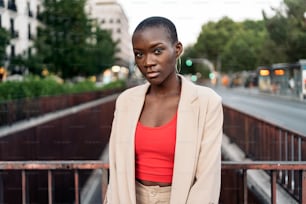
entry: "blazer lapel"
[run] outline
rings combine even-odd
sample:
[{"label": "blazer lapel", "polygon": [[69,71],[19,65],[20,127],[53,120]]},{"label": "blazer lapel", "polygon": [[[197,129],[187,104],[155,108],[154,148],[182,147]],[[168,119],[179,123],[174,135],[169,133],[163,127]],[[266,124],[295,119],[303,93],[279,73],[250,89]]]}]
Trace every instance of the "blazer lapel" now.
[{"label": "blazer lapel", "polygon": [[175,158],[173,178],[171,197],[171,204],[181,203],[187,199],[189,188],[193,182],[193,177],[195,170],[197,156],[196,155],[197,150],[198,146],[198,124],[199,106],[197,98],[197,93],[194,85],[182,77],[182,88],[178,111],[177,128],[177,133],[175,154]]},{"label": "blazer lapel", "polygon": [[135,194],[136,196],[135,185],[135,136],[136,126],[143,107],[144,101],[145,99],[145,95],[149,86],[149,84],[147,83],[143,85],[141,89],[133,94],[127,102],[128,106],[128,113],[126,118],[126,122],[127,126],[126,130],[131,131],[127,133],[128,136],[127,141],[129,141],[129,149],[127,153],[127,161],[128,159],[127,166],[127,180],[129,187],[129,192],[132,203],[136,203],[136,199]]}]

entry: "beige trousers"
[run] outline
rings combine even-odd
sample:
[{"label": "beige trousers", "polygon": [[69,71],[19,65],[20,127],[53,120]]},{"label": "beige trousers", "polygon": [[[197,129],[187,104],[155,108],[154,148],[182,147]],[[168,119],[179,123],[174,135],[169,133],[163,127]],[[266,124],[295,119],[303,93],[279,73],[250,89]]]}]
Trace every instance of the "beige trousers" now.
[{"label": "beige trousers", "polygon": [[169,204],[170,202],[171,186],[164,187],[156,186],[146,186],[136,181],[136,203],[139,204]]}]

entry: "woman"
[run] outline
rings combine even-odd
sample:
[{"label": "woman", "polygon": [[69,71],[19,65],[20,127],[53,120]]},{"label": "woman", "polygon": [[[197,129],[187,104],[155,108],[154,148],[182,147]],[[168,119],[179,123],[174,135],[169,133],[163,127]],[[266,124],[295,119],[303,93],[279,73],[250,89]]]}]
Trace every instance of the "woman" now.
[{"label": "woman", "polygon": [[183,46],[178,40],[175,25],[168,19],[161,17],[151,17],[142,21],[136,28],[132,37],[132,42],[136,65],[149,83],[126,90],[117,99],[110,141],[110,182],[107,195],[107,202],[113,204],[141,204],[160,203],[183,204],[187,203],[194,204],[218,203],[220,189],[221,167],[221,144],[223,117],[221,99],[214,91],[206,87],[195,85],[177,73],[176,68],[178,60],[183,51]]}]

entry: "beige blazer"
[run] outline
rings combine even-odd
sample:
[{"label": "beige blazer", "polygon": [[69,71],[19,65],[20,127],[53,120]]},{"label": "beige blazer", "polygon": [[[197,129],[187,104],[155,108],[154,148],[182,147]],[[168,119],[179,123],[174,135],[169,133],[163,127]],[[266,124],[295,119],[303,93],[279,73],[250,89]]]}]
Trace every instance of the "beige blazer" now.
[{"label": "beige blazer", "polygon": [[[223,117],[221,99],[212,89],[202,86],[198,86],[181,76],[182,80],[181,96],[178,108],[177,129],[174,170],[170,204],[217,204],[219,198],[221,178],[221,148]],[[107,195],[107,203],[114,204],[136,204],[135,191],[135,180],[134,141],[135,129],[144,103],[145,95],[149,86],[149,83],[126,90],[118,97],[112,127],[109,150],[110,160],[110,182]]]}]

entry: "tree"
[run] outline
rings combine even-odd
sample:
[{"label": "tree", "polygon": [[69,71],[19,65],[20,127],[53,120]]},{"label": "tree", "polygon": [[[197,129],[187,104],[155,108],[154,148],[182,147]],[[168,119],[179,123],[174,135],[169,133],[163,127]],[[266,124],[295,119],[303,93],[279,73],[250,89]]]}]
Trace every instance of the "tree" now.
[{"label": "tree", "polygon": [[263,22],[264,21],[253,21],[247,20],[240,23],[241,27],[234,35],[231,39],[225,46],[224,53],[222,57],[222,72],[237,72],[245,70],[254,70],[257,66],[261,64],[261,62],[258,56],[262,49],[263,44],[267,36]]},{"label": "tree", "polygon": [[78,75],[82,75],[86,76],[99,73],[106,68],[106,65],[112,64],[114,60],[115,48],[116,44],[112,40],[109,33],[95,28],[93,21],[88,18],[84,10],[86,0],[77,0],[71,1],[61,0],[53,1],[44,1],[44,10],[41,16],[43,26],[38,31],[38,35],[35,41],[35,46],[36,54],[28,59],[27,63],[30,69],[36,72],[46,67],[51,72],[61,75],[64,78],[69,78]]},{"label": "tree", "polygon": [[265,29],[265,25],[263,21],[256,21],[246,20],[242,22],[235,22],[228,18],[225,17],[217,22],[209,22],[202,26],[202,30],[194,47],[195,51],[199,57],[204,57],[215,63],[215,67],[217,67],[217,59],[221,60],[222,65],[221,72],[235,72],[245,70],[254,70],[260,63],[260,59],[258,58],[260,51],[267,36],[267,33]]},{"label": "tree", "polygon": [[9,36],[8,30],[7,32],[4,28],[0,28],[0,66],[3,66],[4,64],[5,59],[6,55],[6,47],[9,43],[10,39],[10,34]]},{"label": "tree", "polygon": [[279,8],[275,9],[276,13],[272,18],[267,18],[264,12],[264,17],[266,25],[267,30],[269,34],[269,37],[274,43],[281,50],[280,56],[285,54],[288,61],[296,61],[302,58],[306,58],[306,22],[304,18],[304,13],[306,10],[306,4],[305,0],[284,0],[285,9]]},{"label": "tree", "polygon": [[84,60],[86,60],[86,64],[91,67],[87,69],[87,74],[92,75],[98,73],[100,73],[107,68],[111,67],[113,64],[115,60],[115,56],[116,48],[117,43],[113,42],[113,41],[109,32],[105,30],[103,30],[98,27],[97,27],[93,30],[96,30],[93,35],[93,37],[94,43],[89,45],[88,51],[89,53],[88,57]]},{"label": "tree", "polygon": [[240,29],[240,25],[239,25],[229,18],[225,17],[223,18],[217,22],[209,22],[206,24],[202,26],[202,29],[200,34],[194,47],[195,51],[198,53],[202,53],[202,57],[204,57],[208,59],[216,64],[217,60],[220,55],[222,56],[225,48],[225,46],[230,40],[235,33]]}]

